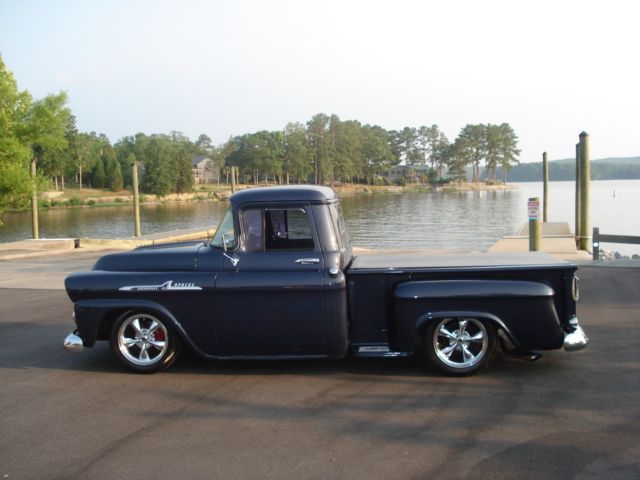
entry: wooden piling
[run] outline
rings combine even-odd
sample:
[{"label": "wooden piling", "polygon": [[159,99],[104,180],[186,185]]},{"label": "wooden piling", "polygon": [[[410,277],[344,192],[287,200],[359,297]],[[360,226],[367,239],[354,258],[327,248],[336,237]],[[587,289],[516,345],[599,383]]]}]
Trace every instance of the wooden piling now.
[{"label": "wooden piling", "polygon": [[580,244],[579,240],[582,235],[580,224],[580,145],[578,142],[575,146],[575,158],[576,158],[575,175],[575,228],[574,232],[576,240],[576,245],[578,248]]},{"label": "wooden piling", "polygon": [[37,181],[36,160],[35,156],[31,159],[30,169],[32,184],[31,206],[32,214],[32,229],[33,239],[39,239],[39,227],[38,216],[37,193]]},{"label": "wooden piling", "polygon": [[235,175],[235,167],[233,166],[231,166],[231,193],[233,194],[235,191],[236,178]]},{"label": "wooden piling", "polygon": [[580,230],[581,232],[579,249],[586,251],[591,249],[590,242],[591,238],[590,234],[589,207],[590,169],[589,140],[589,135],[584,131],[579,135],[580,141]]},{"label": "wooden piling", "polygon": [[539,215],[540,205],[540,197],[528,198],[529,233],[529,251],[540,251],[541,247],[541,228]]},{"label": "wooden piling", "polygon": [[548,219],[548,195],[549,173],[547,156],[547,152],[543,152],[543,222],[547,223]]},{"label": "wooden piling", "polygon": [[132,165],[132,177],[134,214],[134,231],[135,237],[141,237],[140,216],[139,200],[138,181],[138,175],[137,164],[136,160],[133,160]]}]

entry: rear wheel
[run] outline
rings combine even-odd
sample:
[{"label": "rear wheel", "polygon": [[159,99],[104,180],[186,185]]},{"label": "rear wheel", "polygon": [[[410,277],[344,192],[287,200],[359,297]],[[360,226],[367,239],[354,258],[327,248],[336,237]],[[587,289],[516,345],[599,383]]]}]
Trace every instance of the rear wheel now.
[{"label": "rear wheel", "polygon": [[180,352],[180,338],[165,320],[147,313],[131,311],[121,316],[113,325],[110,337],[110,345],[113,352],[120,361],[129,368],[138,372],[152,373],[166,369],[174,362]]},{"label": "rear wheel", "polygon": [[496,353],[496,332],[492,325],[487,322],[474,318],[447,318],[439,320],[435,320],[429,325],[423,338],[425,354],[428,360],[438,368],[450,375],[471,375],[487,367],[493,359]]}]

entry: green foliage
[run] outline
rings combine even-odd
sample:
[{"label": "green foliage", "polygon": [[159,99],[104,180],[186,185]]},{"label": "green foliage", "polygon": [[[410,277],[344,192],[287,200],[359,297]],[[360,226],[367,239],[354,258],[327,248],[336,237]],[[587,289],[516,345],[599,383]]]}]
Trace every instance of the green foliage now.
[{"label": "green foliage", "polygon": [[145,149],[144,173],[141,188],[145,192],[163,196],[173,192],[175,185],[174,164],[172,157],[171,145],[167,137],[154,135],[150,139]]},{"label": "green foliage", "polygon": [[112,191],[118,191],[122,190],[124,185],[123,182],[123,177],[120,164],[121,163],[114,159],[113,166],[111,177],[111,187]]},{"label": "green foliage", "polygon": [[101,188],[105,187],[106,181],[106,175],[103,158],[99,158],[96,162],[91,176],[92,178],[92,186],[95,188]]},{"label": "green foliage", "polygon": [[68,205],[71,206],[79,206],[83,204],[82,198],[80,197],[71,197],[68,201]]},{"label": "green foliage", "polygon": [[34,102],[27,91],[19,91],[13,75],[0,57],[0,215],[5,208],[19,208],[25,206],[28,202],[34,183],[30,177],[29,164],[30,159],[41,159],[45,155],[64,149],[67,144],[65,134],[71,122],[71,115],[69,109],[65,107],[67,97],[65,93],[50,95]]},{"label": "green foliage", "polygon": [[176,179],[174,192],[182,193],[191,191],[193,189],[194,181],[192,170],[191,157],[185,149],[179,149],[175,155],[175,163]]}]

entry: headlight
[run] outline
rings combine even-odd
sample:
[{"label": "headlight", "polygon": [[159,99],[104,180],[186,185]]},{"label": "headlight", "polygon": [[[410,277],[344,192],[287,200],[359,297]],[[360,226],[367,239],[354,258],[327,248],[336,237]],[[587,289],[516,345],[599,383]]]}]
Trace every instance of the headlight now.
[{"label": "headlight", "polygon": [[580,287],[579,285],[580,281],[576,274],[575,276],[574,274],[572,281],[571,291],[573,300],[577,302],[579,299],[579,291]]}]

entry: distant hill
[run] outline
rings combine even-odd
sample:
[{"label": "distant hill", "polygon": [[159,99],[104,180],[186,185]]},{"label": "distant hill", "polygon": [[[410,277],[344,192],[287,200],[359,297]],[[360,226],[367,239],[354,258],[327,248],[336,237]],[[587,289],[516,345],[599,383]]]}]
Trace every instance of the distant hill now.
[{"label": "distant hill", "polygon": [[[640,179],[640,156],[636,157],[616,157],[591,160],[591,180],[636,179]],[[542,162],[526,163],[515,166],[507,173],[507,182],[519,182],[542,181]],[[549,173],[550,181],[575,180],[575,159],[561,159],[549,161]],[[501,174],[499,171],[497,177],[501,179]]]}]

